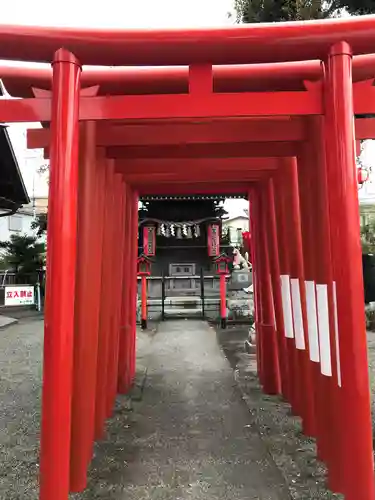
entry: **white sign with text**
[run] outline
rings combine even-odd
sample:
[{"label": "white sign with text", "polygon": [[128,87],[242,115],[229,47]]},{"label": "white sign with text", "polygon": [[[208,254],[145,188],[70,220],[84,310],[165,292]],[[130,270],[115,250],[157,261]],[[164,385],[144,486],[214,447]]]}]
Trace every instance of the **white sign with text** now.
[{"label": "white sign with text", "polygon": [[5,300],[4,302],[5,306],[33,305],[35,303],[34,290],[34,286],[26,285],[20,285],[18,286],[9,286],[5,287]]}]

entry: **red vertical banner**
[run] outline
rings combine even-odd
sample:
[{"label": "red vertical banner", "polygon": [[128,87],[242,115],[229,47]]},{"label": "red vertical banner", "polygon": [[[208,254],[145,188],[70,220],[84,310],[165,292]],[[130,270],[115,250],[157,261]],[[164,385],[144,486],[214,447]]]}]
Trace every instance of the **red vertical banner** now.
[{"label": "red vertical banner", "polygon": [[220,253],[220,226],[217,224],[212,224],[208,226],[208,255],[211,257],[218,257]]},{"label": "red vertical banner", "polygon": [[243,244],[245,251],[248,252],[250,260],[251,253],[252,252],[251,247],[251,235],[250,231],[244,231],[243,233],[242,231]]},{"label": "red vertical banner", "polygon": [[155,256],[156,242],[156,240],[155,227],[151,226],[145,226],[143,229],[143,250],[145,255],[150,256]]}]

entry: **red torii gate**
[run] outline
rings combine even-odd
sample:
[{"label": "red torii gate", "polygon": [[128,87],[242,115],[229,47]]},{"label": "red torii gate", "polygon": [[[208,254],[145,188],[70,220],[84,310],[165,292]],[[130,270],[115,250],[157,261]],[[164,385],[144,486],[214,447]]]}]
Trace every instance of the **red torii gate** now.
[{"label": "red torii gate", "polygon": [[[330,489],[343,493],[348,500],[374,500],[372,440],[363,297],[354,139],[374,137],[374,121],[357,120],[354,134],[353,115],[375,113],[375,96],[372,48],[375,42],[375,17],[368,16],[346,20],[245,26],[213,30],[117,31],[0,26],[1,58],[50,63],[53,53],[53,72],[18,68],[17,78],[4,66],[4,81],[24,99],[0,101],[0,120],[6,122],[51,121],[51,130],[29,132],[29,145],[43,147],[51,157],[41,455],[40,500],[67,500],[68,492],[85,488],[87,467],[91,459],[93,439],[102,437],[105,419],[110,416],[117,391],[126,392],[132,384],[135,368],[136,272],[138,216],[137,207],[139,194],[213,193],[248,193],[251,203],[259,377],[266,393],[283,395],[302,419],[304,433],[317,438],[318,456],[327,463]],[[120,91],[129,70],[81,70],[80,63],[107,65],[189,65],[189,69],[132,69],[133,84]],[[243,83],[251,72],[253,84]]]}]

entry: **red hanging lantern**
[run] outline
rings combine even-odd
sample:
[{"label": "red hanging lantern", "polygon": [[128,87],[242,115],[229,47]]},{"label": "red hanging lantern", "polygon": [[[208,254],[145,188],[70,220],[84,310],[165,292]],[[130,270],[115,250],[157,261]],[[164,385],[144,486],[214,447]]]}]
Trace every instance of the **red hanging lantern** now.
[{"label": "red hanging lantern", "polygon": [[149,256],[155,256],[156,242],[156,236],[155,227],[151,226],[145,226],[143,229],[143,251],[144,255]]},{"label": "red hanging lantern", "polygon": [[220,226],[217,224],[212,224],[208,226],[208,255],[211,257],[218,257],[220,252]]},{"label": "red hanging lantern", "polygon": [[249,231],[245,231],[243,232],[242,233],[243,245],[245,249],[246,252],[250,253],[251,251],[251,235]]},{"label": "red hanging lantern", "polygon": [[369,176],[369,172],[365,169],[361,167],[360,166],[357,170],[357,183],[360,185],[362,185],[368,180]]}]

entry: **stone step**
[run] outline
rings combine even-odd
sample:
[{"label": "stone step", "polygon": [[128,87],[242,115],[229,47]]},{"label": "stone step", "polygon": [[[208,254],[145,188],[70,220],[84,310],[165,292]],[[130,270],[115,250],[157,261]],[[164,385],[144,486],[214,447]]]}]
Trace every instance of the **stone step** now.
[{"label": "stone step", "polygon": [[202,315],[202,309],[200,308],[191,309],[187,308],[174,308],[172,309],[168,308],[164,310],[164,313],[166,317],[172,317],[174,318],[179,317],[188,318],[201,317]]},{"label": "stone step", "polygon": [[[164,302],[164,306],[166,307],[170,306],[182,307],[188,306],[188,308],[194,308],[202,306],[202,301],[200,297],[167,297]],[[216,305],[220,303],[219,296],[214,298],[205,298],[204,301],[206,305]],[[147,304],[150,306],[161,306],[162,303],[161,299],[148,299]],[[138,300],[138,305],[140,305],[142,301]]]}]

